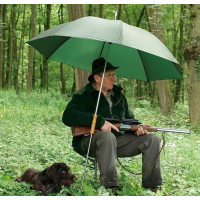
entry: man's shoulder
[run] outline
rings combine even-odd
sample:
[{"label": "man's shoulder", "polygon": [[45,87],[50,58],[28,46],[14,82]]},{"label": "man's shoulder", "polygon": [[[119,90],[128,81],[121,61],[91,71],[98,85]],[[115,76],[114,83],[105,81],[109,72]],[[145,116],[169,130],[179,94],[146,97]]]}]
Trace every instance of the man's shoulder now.
[{"label": "man's shoulder", "polygon": [[83,94],[86,90],[86,86],[83,87],[74,93],[75,94],[79,95]]},{"label": "man's shoulder", "polygon": [[89,92],[93,90],[93,88],[91,84],[92,83],[89,83],[74,93],[77,95],[82,95]]}]

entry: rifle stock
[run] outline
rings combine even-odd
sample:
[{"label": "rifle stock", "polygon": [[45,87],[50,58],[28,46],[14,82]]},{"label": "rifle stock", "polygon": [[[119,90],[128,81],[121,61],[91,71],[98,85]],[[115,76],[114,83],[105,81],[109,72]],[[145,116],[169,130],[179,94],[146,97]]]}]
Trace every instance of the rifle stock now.
[{"label": "rifle stock", "polygon": [[[155,132],[159,131],[166,132],[170,132],[183,133],[190,134],[190,130],[186,129],[178,129],[164,128],[160,128],[152,127],[145,125],[125,125],[121,123],[116,123],[118,124],[112,124],[114,125],[121,131],[129,131],[133,132],[137,131],[138,128],[141,127],[149,132]],[[72,129],[72,133],[73,137],[84,135],[89,135],[90,133],[91,128],[90,127],[78,126],[72,126],[71,129]],[[100,131],[102,130],[96,129],[95,128],[94,132]]]},{"label": "rifle stock", "polygon": [[[71,128],[73,137],[78,136],[85,135],[89,135],[91,130],[91,128],[90,127],[78,126],[72,126]],[[118,128],[119,128],[121,124],[113,124]],[[100,129],[95,129],[94,132],[101,131]]]},{"label": "rifle stock", "polygon": [[[78,136],[85,135],[89,135],[90,133],[91,128],[90,127],[78,126],[72,126],[71,128],[73,137]],[[98,131],[100,130],[95,129],[94,132]]]}]

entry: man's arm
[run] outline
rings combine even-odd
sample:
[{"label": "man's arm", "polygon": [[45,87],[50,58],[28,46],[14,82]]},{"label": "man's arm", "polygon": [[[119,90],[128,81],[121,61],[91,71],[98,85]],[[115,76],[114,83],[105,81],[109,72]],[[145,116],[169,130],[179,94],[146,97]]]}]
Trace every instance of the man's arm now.
[{"label": "man's arm", "polygon": [[[87,107],[86,102],[87,104],[87,100],[86,98],[85,100],[83,96],[78,94],[74,94],[71,101],[68,104],[63,114],[62,120],[65,125],[68,126],[86,126],[90,127],[92,122],[93,116],[94,113],[91,113],[87,111]],[[97,114],[97,119],[96,128],[100,129],[104,124],[105,123],[105,119],[102,116],[98,115]]]}]

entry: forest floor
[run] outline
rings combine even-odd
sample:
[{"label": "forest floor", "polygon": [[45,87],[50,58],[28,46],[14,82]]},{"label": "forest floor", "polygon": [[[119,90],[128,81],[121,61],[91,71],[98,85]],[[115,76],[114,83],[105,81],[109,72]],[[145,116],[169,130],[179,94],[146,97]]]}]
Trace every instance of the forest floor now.
[{"label": "forest floor", "polygon": [[[67,104],[67,102],[63,96],[57,93],[40,93],[34,92],[28,95],[24,93],[17,95],[12,91],[1,91],[0,94],[0,196],[34,196],[41,195],[41,193],[31,189],[30,185],[25,183],[18,183],[13,181],[19,176],[28,168],[34,168],[39,170],[43,170],[56,162],[64,162],[70,166],[71,172],[77,176],[76,182],[69,188],[63,187],[59,194],[48,194],[51,196],[64,196],[69,192],[74,196],[109,196],[113,195],[111,191],[106,189],[100,184],[99,177],[96,183],[94,176],[93,166],[90,161],[87,168],[86,176],[82,193],[80,190],[85,161],[85,159],[73,151],[71,144],[72,137],[70,128],[65,126],[62,122],[62,114]],[[199,152],[200,142],[200,130],[190,132],[192,134],[172,133],[166,133],[166,145],[164,150],[161,154],[161,161],[163,180],[162,190],[155,194],[148,190],[142,188],[141,183],[141,176],[134,176],[128,173],[117,163],[120,185],[122,189],[119,193],[120,196],[200,196],[200,172],[199,168],[200,164],[200,156]],[[176,104],[173,112],[168,116],[163,116],[158,108],[152,108],[147,100],[137,101],[129,100],[130,105],[138,119],[145,124],[150,124],[157,127],[167,127],[174,128],[189,129],[188,105]],[[131,158],[119,159],[130,171],[141,172],[141,155]],[[162,139],[162,133],[157,133]]]}]

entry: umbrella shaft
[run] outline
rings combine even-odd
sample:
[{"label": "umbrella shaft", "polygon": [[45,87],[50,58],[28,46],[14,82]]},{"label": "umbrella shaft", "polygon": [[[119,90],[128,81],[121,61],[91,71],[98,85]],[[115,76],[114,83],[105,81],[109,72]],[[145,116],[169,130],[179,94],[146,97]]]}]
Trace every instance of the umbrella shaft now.
[{"label": "umbrella shaft", "polygon": [[110,47],[111,43],[109,43],[108,46],[107,55],[106,56],[106,60],[103,73],[102,80],[100,86],[100,88],[97,101],[95,112],[95,115],[97,115],[98,108],[100,99],[100,94],[101,96],[102,89],[104,78],[105,73],[107,64],[108,57],[109,55]]},{"label": "umbrella shaft", "polygon": [[[106,69],[107,62],[109,54],[110,47],[111,43],[109,43],[108,46],[106,58],[106,60],[103,73],[102,79],[99,92],[98,97],[97,103],[95,111],[95,115],[97,115],[98,108],[99,104],[100,96],[102,91],[102,87],[104,79],[104,76]],[[83,185],[85,179],[85,175],[88,161],[90,148],[91,143],[92,139],[92,136],[93,134],[90,135],[90,140],[89,142],[87,154],[85,164],[83,175],[81,187],[81,191],[82,191]],[[94,129],[95,129],[96,124],[96,120],[95,122]]]},{"label": "umbrella shaft", "polygon": [[81,191],[82,191],[83,185],[85,178],[86,169],[88,161],[90,148],[92,137],[93,134],[90,134],[90,139],[87,153],[85,164],[83,175],[81,187]]}]

